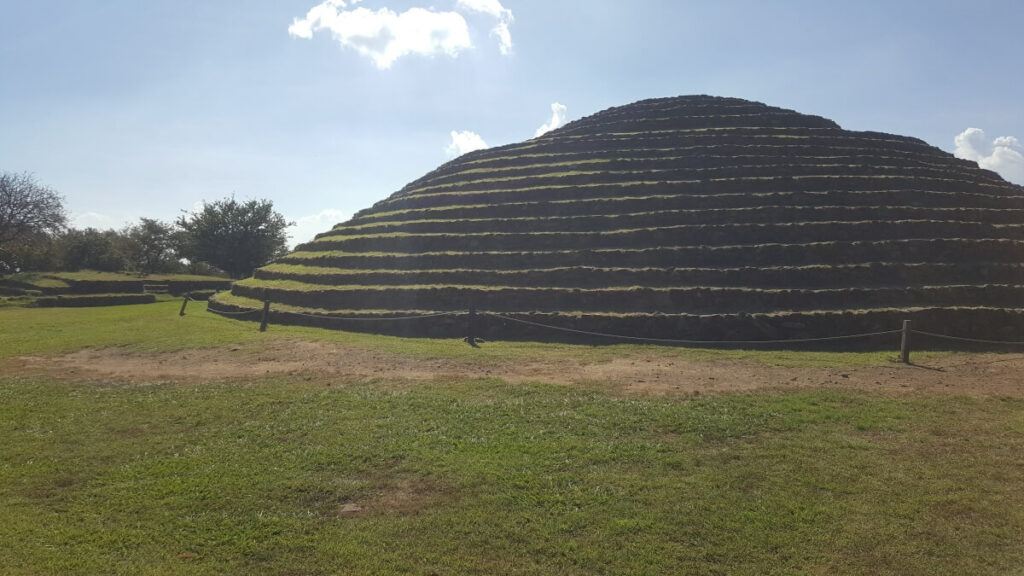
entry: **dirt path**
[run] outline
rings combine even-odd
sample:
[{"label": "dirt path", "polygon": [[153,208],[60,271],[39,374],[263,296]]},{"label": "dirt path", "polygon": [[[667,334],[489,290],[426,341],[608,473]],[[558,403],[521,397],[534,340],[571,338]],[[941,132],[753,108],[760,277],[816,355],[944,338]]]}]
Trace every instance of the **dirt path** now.
[{"label": "dirt path", "polygon": [[179,381],[207,382],[272,375],[302,375],[317,379],[364,380],[383,378],[411,382],[455,378],[498,378],[513,382],[543,382],[568,385],[581,384],[600,385],[631,394],[695,394],[735,392],[769,388],[833,387],[862,389],[888,393],[918,392],[986,396],[1024,397],[1024,354],[957,354],[944,356],[926,366],[891,365],[842,368],[799,368],[771,366],[752,360],[721,359],[699,360],[672,358],[656,352],[637,353],[609,361],[590,361],[561,356],[554,360],[523,362],[488,360],[421,359],[332,343],[284,340],[257,349],[244,347],[189,350],[171,353],[141,353],[120,348],[88,349],[56,357],[21,357],[5,365],[3,372],[34,373],[70,379],[127,382]]}]

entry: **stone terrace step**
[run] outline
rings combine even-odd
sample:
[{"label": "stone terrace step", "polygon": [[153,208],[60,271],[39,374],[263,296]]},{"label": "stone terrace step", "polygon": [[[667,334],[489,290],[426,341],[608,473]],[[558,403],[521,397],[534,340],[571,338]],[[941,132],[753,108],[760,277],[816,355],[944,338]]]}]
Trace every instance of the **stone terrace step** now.
[{"label": "stone terrace step", "polygon": [[751,267],[860,264],[898,259],[910,262],[930,262],[957,263],[982,261],[1020,263],[1024,242],[998,239],[909,239],[911,240],[834,242],[721,246],[662,247],[627,249],[526,251],[468,251],[413,254],[372,252],[295,252],[283,258],[279,262],[348,268],[447,269],[464,267],[514,270],[574,266],[616,267],[627,261],[633,267]]},{"label": "stone terrace step", "polygon": [[[972,174],[972,168],[959,161],[939,159],[911,159],[902,157],[871,155],[815,157],[811,156],[707,156],[691,155],[682,157],[622,159],[609,158],[568,161],[557,158],[547,163],[532,162],[519,165],[493,166],[482,167],[470,165],[462,170],[452,171],[421,180],[417,185],[406,187],[407,191],[433,188],[447,184],[461,184],[483,179],[535,178],[569,172],[584,172],[604,174],[610,176],[625,174],[678,174],[692,177],[713,176],[733,171],[743,175],[755,175],[759,173],[793,175],[794,171],[835,167],[849,169],[865,168],[875,172],[881,167],[891,167],[909,170],[917,169],[943,172],[962,177]],[[998,176],[985,174],[978,177],[984,181],[998,182]]]},{"label": "stone terrace step", "polygon": [[822,222],[778,224],[683,225],[646,229],[611,230],[598,232],[543,232],[521,233],[508,232],[451,234],[407,233],[326,236],[301,246],[300,250],[331,250],[415,253],[450,251],[545,250],[620,248],[641,248],[659,246],[723,246],[736,241],[750,244],[807,242],[896,240],[933,237],[943,234],[954,234],[960,238],[992,238],[1024,240],[1024,224],[1000,225],[974,222],[932,221],[912,221],[886,222],[871,221],[855,222]]},{"label": "stone terrace step", "polygon": [[[765,224],[789,222],[940,221],[965,221],[1016,224],[1024,220],[1024,209],[1008,209],[921,208],[910,206],[827,206],[813,207],[763,206],[765,207],[697,210],[663,210],[652,212],[622,213],[601,215],[531,216],[517,216],[505,218],[404,220],[381,219],[364,223],[338,225],[333,230],[320,234],[318,238],[352,235],[403,233],[445,233],[457,229],[466,233],[503,232],[517,232],[527,229],[537,232],[597,232],[678,225]],[[882,214],[887,220],[878,219]]]},{"label": "stone terrace step", "polygon": [[236,283],[232,293],[249,298],[260,298],[265,294],[273,301],[295,306],[326,309],[391,308],[463,310],[472,305],[490,310],[503,311],[535,310],[542,311],[645,312],[710,314],[770,312],[777,310],[846,310],[859,308],[970,305],[1014,308],[1024,301],[1024,286],[1012,285],[930,286],[915,288],[787,289],[715,288],[698,287],[660,288],[613,287],[593,289],[569,289],[479,286],[329,286],[305,284],[293,281],[249,280]]},{"label": "stone terrace step", "polygon": [[777,145],[813,146],[818,148],[845,147],[858,147],[888,152],[892,151],[915,152],[938,156],[942,153],[922,142],[893,139],[884,135],[816,130],[747,128],[653,131],[644,133],[588,135],[575,138],[564,138],[528,141],[524,143],[495,148],[472,153],[456,161],[455,164],[494,158],[509,157],[538,153],[565,154],[584,152],[599,152],[612,153],[639,148],[654,149],[725,145],[750,145],[754,146]]},{"label": "stone terrace step", "polygon": [[[707,168],[643,169],[609,170],[598,167],[566,167],[552,171],[540,171],[536,174],[504,174],[474,173],[463,178],[444,180],[405,191],[410,195],[433,194],[448,192],[480,192],[494,189],[511,190],[572,184],[591,185],[629,183],[641,181],[700,182],[714,182],[729,179],[751,180],[756,179],[799,178],[820,176],[880,178],[885,177],[918,177],[951,181],[967,181],[970,176],[965,168],[958,166],[937,166],[883,164],[815,163],[801,164],[790,163],[786,164],[757,164]],[[999,188],[1003,187],[998,177],[986,175],[973,178],[975,183],[987,183]]]},{"label": "stone terrace step", "polygon": [[[779,311],[767,314],[611,314],[560,312],[542,313],[525,311],[504,314],[516,319],[573,329],[649,338],[728,341],[745,340],[757,341],[843,335],[897,330],[904,319],[910,319],[918,329],[967,337],[990,338],[994,336],[1011,341],[1024,340],[1024,309],[977,306],[950,307],[872,308],[847,311]],[[294,324],[407,336],[423,336],[460,338],[466,335],[467,317],[464,310],[451,317],[431,317],[416,321],[380,322],[350,322],[325,316],[322,310],[296,308],[273,303],[271,318],[274,324]],[[476,321],[477,335],[489,340],[524,339],[546,341],[584,341],[605,344],[622,342],[612,339],[585,336],[505,321],[482,311]],[[864,340],[846,341],[832,345],[845,349],[896,347],[899,335],[893,334]],[[215,304],[215,308],[228,311],[259,310],[260,301],[235,297],[235,304]],[[339,315],[360,318],[383,315],[380,311],[344,310]],[[394,311],[403,316],[436,313],[435,310]],[[305,312],[312,315],[296,315],[287,311]]]},{"label": "stone terrace step", "polygon": [[900,189],[975,194],[1008,198],[1009,202],[1019,202],[1021,197],[1015,188],[959,179],[911,178],[896,176],[837,176],[821,175],[819,176],[764,178],[733,178],[702,181],[648,181],[626,182],[615,184],[567,184],[511,188],[495,183],[479,189],[394,196],[375,205],[375,209],[383,211],[411,208],[421,208],[458,205],[538,201],[657,196],[655,195],[711,195],[808,192],[843,189],[849,192],[882,191]]},{"label": "stone terrace step", "polygon": [[[488,203],[400,209],[393,211],[361,212],[347,224],[357,225],[376,222],[447,218],[454,219],[592,215],[610,215],[675,210],[772,209],[781,208],[806,209],[837,206],[856,208],[893,206],[896,210],[910,207],[939,209],[962,208],[1014,212],[1015,217],[1024,207],[1024,197],[1013,197],[964,192],[941,192],[905,189],[901,190],[855,191],[825,190],[821,191],[676,195],[627,196],[571,200],[545,200],[525,202]],[[1020,217],[1011,222],[1024,222]]]},{"label": "stone terrace step", "polygon": [[608,268],[574,267],[534,270],[483,270],[463,269],[441,270],[365,270],[278,264],[258,270],[255,277],[259,280],[292,280],[309,284],[383,286],[456,284],[527,287],[591,288],[618,286],[676,287],[681,286],[774,288],[913,287],[959,283],[981,280],[988,284],[1024,284],[1024,264],[1006,263],[916,263],[881,262],[860,265],[818,266],[762,268]]}]

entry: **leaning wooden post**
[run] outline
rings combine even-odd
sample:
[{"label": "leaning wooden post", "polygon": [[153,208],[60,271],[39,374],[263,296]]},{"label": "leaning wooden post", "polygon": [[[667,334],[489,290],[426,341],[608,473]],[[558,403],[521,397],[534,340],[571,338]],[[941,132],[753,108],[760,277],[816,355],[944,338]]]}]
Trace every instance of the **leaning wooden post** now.
[{"label": "leaning wooden post", "polygon": [[479,347],[479,342],[483,342],[477,336],[477,314],[475,306],[470,305],[466,326],[466,336],[463,340],[472,347],[476,348]]},{"label": "leaning wooden post", "polygon": [[179,316],[182,317],[186,315],[186,308],[188,303],[190,299],[190,293],[186,293],[183,298],[183,301],[180,309]]},{"label": "leaning wooden post", "polygon": [[260,329],[260,332],[266,332],[269,322],[270,302],[268,298],[266,290],[263,290],[263,306]]},{"label": "leaning wooden post", "polygon": [[911,364],[911,328],[912,324],[910,320],[904,320],[901,333],[901,360],[903,364]]}]

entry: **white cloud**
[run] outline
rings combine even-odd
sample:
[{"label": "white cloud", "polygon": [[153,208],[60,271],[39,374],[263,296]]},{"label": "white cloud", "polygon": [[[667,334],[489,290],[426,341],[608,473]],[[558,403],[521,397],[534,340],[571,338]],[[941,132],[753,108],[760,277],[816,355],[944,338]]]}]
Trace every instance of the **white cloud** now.
[{"label": "white cloud", "polygon": [[[441,55],[456,57],[463,51],[473,48],[469,25],[463,15],[455,11],[438,11],[433,8],[414,7],[399,13],[387,8],[371,9],[354,6],[363,0],[326,0],[308,11],[304,18],[295,18],[288,30],[289,34],[297,38],[310,39],[320,30],[330,31],[339,44],[371,59],[378,69],[388,69],[399,59],[408,55],[434,56]],[[457,0],[457,7],[470,12],[481,13],[495,17],[500,21],[491,33],[498,37],[501,54],[511,53],[512,42],[509,27],[513,19],[511,11],[504,8],[498,0]]]},{"label": "white cloud", "polygon": [[457,0],[457,7],[467,11],[483,13],[498,19],[498,23],[490,33],[498,38],[500,51],[504,55],[511,54],[513,46],[510,27],[514,20],[512,11],[504,7],[499,0]]},{"label": "white cloud", "polygon": [[980,167],[994,171],[1009,181],[1024,185],[1024,147],[1016,137],[1000,137],[990,141],[983,130],[976,128],[969,128],[955,138],[956,148],[954,154],[959,158],[975,161]]},{"label": "white cloud", "polygon": [[293,246],[313,240],[317,234],[329,231],[335,224],[347,221],[352,217],[351,213],[335,209],[326,209],[314,214],[294,219],[295,224],[287,229],[291,241],[289,245]]},{"label": "white cloud", "polygon": [[445,151],[449,158],[456,158],[472,151],[490,148],[481,136],[471,131],[452,131],[450,134],[451,140]]},{"label": "white cloud", "polygon": [[536,130],[534,137],[538,137],[543,135],[562,126],[566,123],[567,113],[567,106],[557,102],[556,102],[551,105],[552,116],[548,123],[544,124]]}]

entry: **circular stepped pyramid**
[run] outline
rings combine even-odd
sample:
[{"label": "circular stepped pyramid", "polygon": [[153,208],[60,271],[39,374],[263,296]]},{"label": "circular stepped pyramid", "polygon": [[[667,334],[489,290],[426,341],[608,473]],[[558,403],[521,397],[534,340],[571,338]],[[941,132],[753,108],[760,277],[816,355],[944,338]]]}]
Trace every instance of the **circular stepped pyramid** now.
[{"label": "circular stepped pyramid", "polygon": [[[215,301],[215,307],[226,312],[258,309],[264,295],[273,302],[275,320],[408,335],[463,336],[465,318],[366,322],[336,318],[383,318],[475,309],[551,325],[638,337],[710,340],[758,340],[819,337],[898,328],[900,319],[911,318],[923,329],[972,337],[1024,340],[1024,189],[912,137],[844,130],[830,120],[739,99],[693,96],[650,100],[607,110],[526,142],[470,153],[446,164],[243,281]],[[479,324],[482,335],[500,338],[564,339],[565,335],[484,315]]]}]

